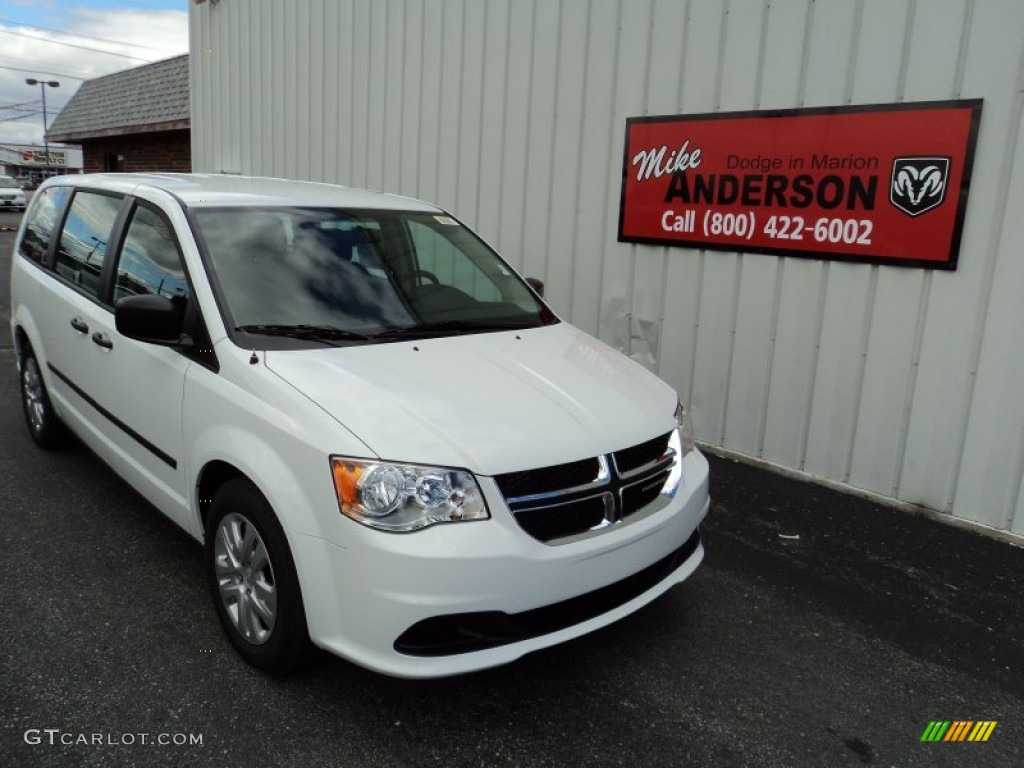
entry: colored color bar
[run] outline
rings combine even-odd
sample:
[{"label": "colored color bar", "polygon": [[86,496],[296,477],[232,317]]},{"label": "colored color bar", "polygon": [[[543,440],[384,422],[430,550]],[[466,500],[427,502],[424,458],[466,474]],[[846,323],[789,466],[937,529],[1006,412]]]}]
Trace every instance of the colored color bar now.
[{"label": "colored color bar", "polygon": [[978,741],[988,741],[988,740],[997,724],[997,721],[988,721],[986,724],[986,728],[983,733],[979,735]]},{"label": "colored color bar", "polygon": [[954,721],[944,740],[953,742],[962,741],[966,735],[970,726],[973,725],[973,721]]},{"label": "colored color bar", "polygon": [[950,725],[950,721],[931,721],[922,735],[921,741],[940,741],[946,732]]}]

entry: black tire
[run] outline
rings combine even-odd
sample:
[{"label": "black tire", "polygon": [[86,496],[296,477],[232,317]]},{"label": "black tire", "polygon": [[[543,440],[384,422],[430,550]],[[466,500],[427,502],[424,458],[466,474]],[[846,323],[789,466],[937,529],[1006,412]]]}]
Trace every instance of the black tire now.
[{"label": "black tire", "polygon": [[[226,482],[215,492],[206,522],[205,553],[207,580],[215,607],[225,632],[238,653],[251,665],[267,673],[282,674],[294,669],[308,657],[311,650],[301,592],[292,556],[283,530],[268,502],[253,484],[241,477]],[[259,553],[260,543],[266,556],[265,566]],[[269,595],[273,595],[273,609],[268,612]]]},{"label": "black tire", "polygon": [[22,407],[29,433],[35,443],[46,450],[57,450],[67,445],[69,436],[67,428],[55,413],[44,382],[39,364],[30,346],[26,342],[21,361],[19,378]]}]

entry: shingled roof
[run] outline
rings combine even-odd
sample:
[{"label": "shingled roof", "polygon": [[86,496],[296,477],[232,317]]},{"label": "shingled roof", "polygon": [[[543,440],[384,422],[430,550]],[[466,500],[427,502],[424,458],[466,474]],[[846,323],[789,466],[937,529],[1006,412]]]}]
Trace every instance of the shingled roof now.
[{"label": "shingled roof", "polygon": [[50,141],[71,141],[120,134],[182,129],[190,128],[189,77],[189,56],[183,55],[86,81],[81,86],[51,125],[47,135]]}]

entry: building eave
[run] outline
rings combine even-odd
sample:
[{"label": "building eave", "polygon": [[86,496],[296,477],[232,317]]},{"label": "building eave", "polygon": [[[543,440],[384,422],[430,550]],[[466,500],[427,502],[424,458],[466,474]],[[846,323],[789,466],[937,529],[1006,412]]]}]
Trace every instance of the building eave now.
[{"label": "building eave", "polygon": [[191,120],[187,119],[160,122],[141,125],[117,126],[100,129],[90,129],[70,132],[54,133],[47,133],[48,141],[73,142],[117,136],[124,136],[182,130],[190,130]]}]

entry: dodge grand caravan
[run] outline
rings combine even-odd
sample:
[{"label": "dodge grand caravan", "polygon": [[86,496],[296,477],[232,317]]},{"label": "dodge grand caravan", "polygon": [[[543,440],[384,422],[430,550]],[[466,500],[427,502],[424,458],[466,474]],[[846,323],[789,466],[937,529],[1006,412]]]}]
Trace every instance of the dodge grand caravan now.
[{"label": "dodge grand caravan", "polygon": [[558,318],[540,297],[542,285],[525,281],[480,239],[444,210],[414,199],[320,184],[218,175],[71,175],[47,181],[37,192],[18,234],[12,272],[12,325],[24,412],[31,437],[41,448],[56,448],[71,431],[163,513],[203,544],[211,598],[231,643],[252,666],[282,672],[303,658],[310,642],[378,672],[407,677],[443,676],[494,666],[607,625],[645,605],[691,574],[704,556],[697,527],[708,510],[707,462],[694,446],[686,414],[674,391],[648,371]]}]

